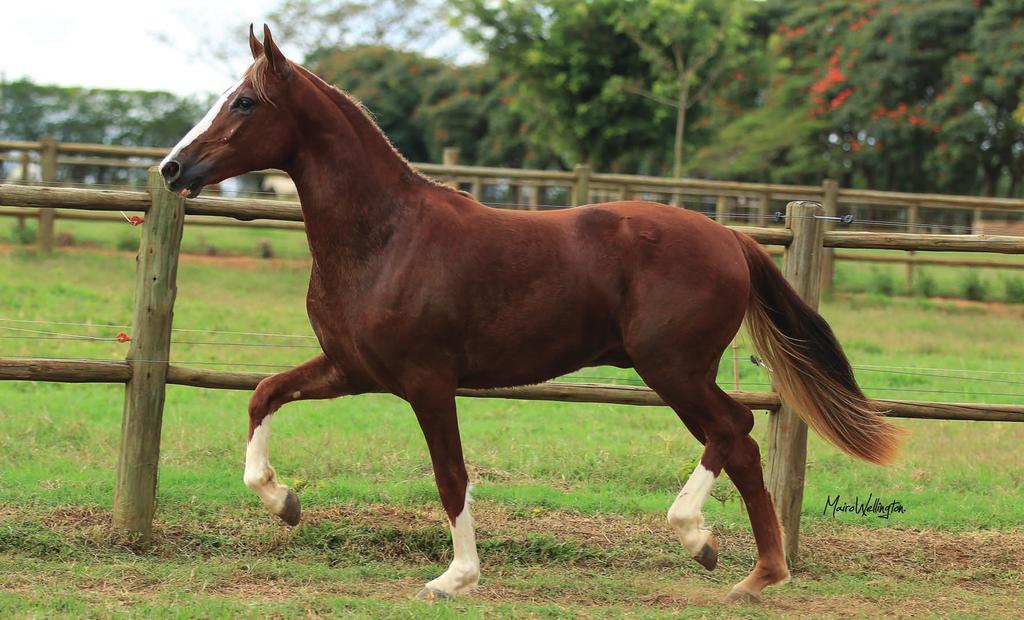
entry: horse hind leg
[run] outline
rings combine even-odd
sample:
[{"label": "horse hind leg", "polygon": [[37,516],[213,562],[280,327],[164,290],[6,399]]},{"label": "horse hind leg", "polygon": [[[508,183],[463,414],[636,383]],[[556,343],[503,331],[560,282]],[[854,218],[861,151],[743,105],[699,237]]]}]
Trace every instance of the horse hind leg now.
[{"label": "horse hind leg", "polygon": [[249,430],[244,477],[245,484],[257,494],[266,508],[289,525],[296,526],[300,519],[301,509],[298,497],[293,490],[277,481],[277,475],[269,460],[270,423],[273,415],[284,404],[298,400],[331,398],[349,393],[343,375],[322,355],[293,369],[266,378],[259,383],[250,400],[249,409]]},{"label": "horse hind leg", "polygon": [[744,499],[758,550],[758,559],[751,573],[733,588],[726,599],[730,601],[755,602],[760,600],[762,590],[768,586],[786,582],[789,578],[782,538],[782,529],[770,495],[764,485],[759,448],[754,439],[747,434],[736,444],[725,466],[726,471]]},{"label": "horse hind leg", "polygon": [[668,511],[668,520],[683,545],[695,560],[710,571],[717,566],[718,548],[712,532],[704,526],[702,509],[722,468],[727,471],[746,502],[759,553],[758,561],[753,572],[730,591],[729,600],[757,601],[764,587],[783,581],[788,577],[781,540],[781,530],[770,497],[764,487],[761,473],[759,450],[749,433],[753,426],[753,415],[749,410],[732,399],[715,384],[713,370],[703,375],[675,381],[661,373],[663,381],[657,377],[643,376],[648,383],[676,412],[679,417],[705,446],[701,460]]}]

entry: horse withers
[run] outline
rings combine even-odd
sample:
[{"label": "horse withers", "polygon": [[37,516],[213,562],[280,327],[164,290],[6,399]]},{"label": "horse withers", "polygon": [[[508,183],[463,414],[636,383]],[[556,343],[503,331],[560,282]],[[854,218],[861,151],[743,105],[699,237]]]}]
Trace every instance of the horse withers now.
[{"label": "horse withers", "polygon": [[788,578],[778,519],[763,480],[758,446],[751,437],[753,414],[715,385],[718,360],[746,317],[756,348],[772,369],[779,394],[821,435],[851,455],[875,463],[889,462],[897,453],[898,433],[859,388],[843,351],[826,322],[794,293],[768,255],[753,240],[693,212],[648,202],[615,202],[547,212],[508,211],[485,207],[469,195],[420,175],[394,148],[358,102],[283,55],[265,26],[262,44],[249,27],[253,64],[160,164],[168,188],[192,199],[207,185],[250,171],[276,167],[289,173],[297,187],[313,261],[307,299],[308,316],[323,352],[312,360],[262,381],[251,398],[244,480],[271,512],[293,526],[301,518],[297,494],[279,482],[267,455],[272,415],[287,402],[387,391],[409,401],[425,436],[440,496],[453,535],[454,561],[419,593],[427,599],[460,595],[477,585],[480,571],[454,396],[458,388],[493,388],[537,383],[592,365],[631,367],[658,393],[705,448],[701,460],[668,511],[668,521],[688,553],[708,570],[717,566],[717,542],[702,518],[702,507],[723,468],[745,499],[759,557],[751,573],[729,592],[730,600],[757,600],[764,588]]}]

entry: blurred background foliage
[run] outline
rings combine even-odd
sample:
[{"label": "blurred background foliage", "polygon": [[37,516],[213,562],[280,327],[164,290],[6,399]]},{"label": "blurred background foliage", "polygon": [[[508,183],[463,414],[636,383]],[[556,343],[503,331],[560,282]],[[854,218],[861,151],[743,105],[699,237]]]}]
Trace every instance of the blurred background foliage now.
[{"label": "blurred background foliage", "polygon": [[[805,2],[796,0],[457,0],[443,3],[436,0],[283,0],[268,18],[281,39],[301,51],[296,59],[363,101],[402,153],[412,161],[439,161],[443,147],[459,147],[464,164],[567,169],[583,161],[602,171],[810,184],[830,176],[846,187],[1006,196],[1024,195],[1024,57],[1024,0],[882,0]],[[170,147],[204,112],[210,100],[155,92],[114,91],[43,85],[23,80],[0,84],[0,138],[33,140],[47,133],[61,140]],[[425,54],[437,40],[449,40],[463,54]]]}]

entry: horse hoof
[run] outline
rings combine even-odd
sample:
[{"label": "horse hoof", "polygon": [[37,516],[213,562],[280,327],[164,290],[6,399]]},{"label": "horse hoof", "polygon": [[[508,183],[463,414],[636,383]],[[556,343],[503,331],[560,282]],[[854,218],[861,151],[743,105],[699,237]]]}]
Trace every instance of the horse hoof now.
[{"label": "horse hoof", "polygon": [[418,600],[433,603],[433,602],[446,600],[452,598],[449,594],[441,590],[427,586],[421,589],[417,594],[415,598]]},{"label": "horse hoof", "polygon": [[290,487],[287,491],[285,505],[283,511],[277,515],[280,518],[288,525],[294,527],[300,522],[301,512],[301,505],[296,493]]},{"label": "horse hoof", "polygon": [[716,569],[718,557],[717,541],[711,535],[698,554],[692,557],[695,560],[706,569],[710,571]]},{"label": "horse hoof", "polygon": [[749,591],[738,586],[734,586],[725,599],[727,603],[752,604],[761,604],[763,599],[760,594]]}]

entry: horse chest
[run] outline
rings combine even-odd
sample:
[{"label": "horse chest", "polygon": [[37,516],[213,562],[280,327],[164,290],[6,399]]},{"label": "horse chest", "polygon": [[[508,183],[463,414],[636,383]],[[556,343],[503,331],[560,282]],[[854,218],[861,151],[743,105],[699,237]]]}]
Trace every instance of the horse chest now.
[{"label": "horse chest", "polygon": [[[444,330],[435,316],[425,310],[424,305],[406,295],[399,295],[395,289],[368,286],[356,291],[326,288],[315,277],[307,298],[307,310],[311,324],[326,354],[348,370],[362,373],[375,378],[378,383],[387,386],[407,368],[420,362],[416,352],[424,350],[423,346]],[[435,351],[438,344],[443,348],[443,342],[432,342]]]}]

